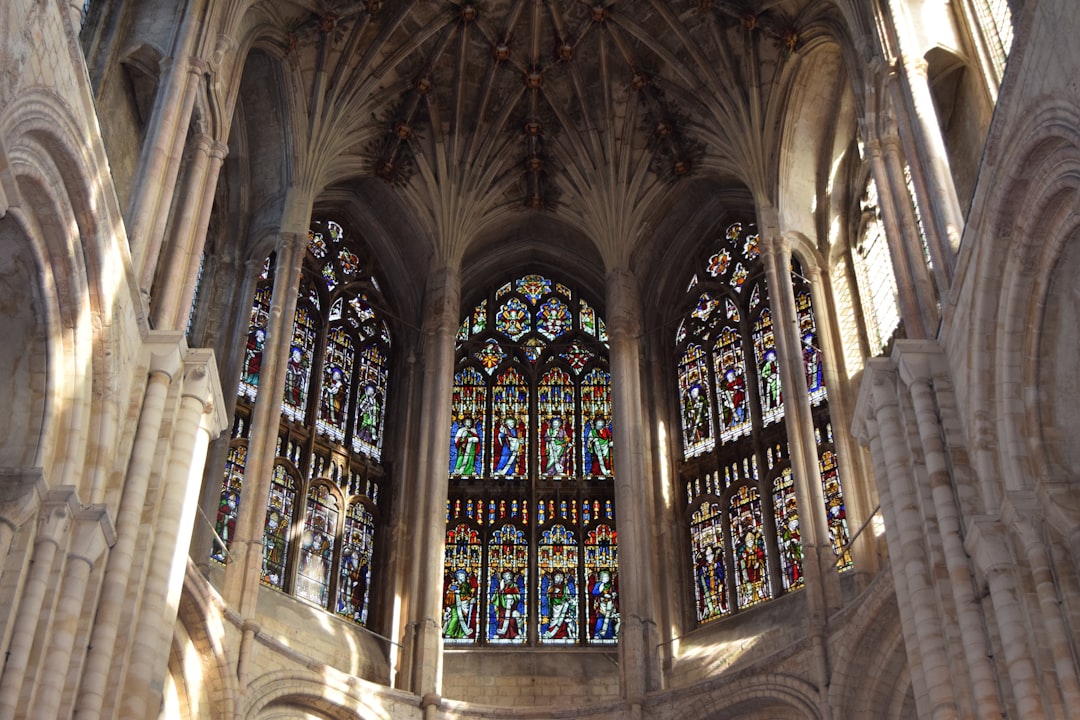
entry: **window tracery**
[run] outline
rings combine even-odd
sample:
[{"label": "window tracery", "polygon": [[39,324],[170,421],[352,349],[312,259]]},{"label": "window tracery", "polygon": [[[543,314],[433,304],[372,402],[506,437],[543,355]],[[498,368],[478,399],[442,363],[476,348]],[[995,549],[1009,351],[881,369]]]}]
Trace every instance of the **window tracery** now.
[{"label": "window tracery", "polygon": [[502,284],[463,318],[457,337],[457,364],[451,399],[449,482],[443,590],[443,639],[449,646],[600,645],[617,643],[620,624],[617,549],[613,496],[614,460],[606,327],[594,308],[567,286],[535,273]]},{"label": "window tracery", "polygon": [[[382,457],[389,373],[390,331],[380,309],[385,305],[374,274],[374,262],[336,221],[314,222],[309,234],[288,348],[283,359],[285,377],[271,490],[264,521],[263,583],[363,625],[368,621],[374,547],[380,520],[379,486],[384,476]],[[239,385],[237,412],[216,525],[218,536],[211,557],[225,563],[243,493],[244,471],[253,405],[266,397],[260,390],[264,354],[274,350],[268,346],[266,330],[274,281],[272,258],[266,259],[252,305]]]},{"label": "window tracery", "polygon": [[[675,332],[677,385],[683,429],[682,479],[685,484],[695,609],[698,623],[705,623],[803,586],[799,513],[788,447],[781,365],[785,360],[776,341],[769,289],[760,255],[758,235],[741,223],[732,223],[687,287],[686,312]],[[821,476],[834,547],[841,570],[850,566],[841,479],[828,416],[828,397],[812,298],[797,260],[792,260],[791,273],[800,338],[799,351],[817,436]]]}]

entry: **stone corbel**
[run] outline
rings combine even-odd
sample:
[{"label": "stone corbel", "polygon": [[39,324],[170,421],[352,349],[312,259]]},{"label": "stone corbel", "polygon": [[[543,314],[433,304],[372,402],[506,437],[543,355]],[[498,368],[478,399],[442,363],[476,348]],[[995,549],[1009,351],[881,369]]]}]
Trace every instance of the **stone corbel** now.
[{"label": "stone corbel", "polygon": [[66,485],[49,490],[41,504],[38,520],[37,542],[51,542],[59,546],[61,540],[70,527],[71,520],[79,510],[79,505],[75,486]]},{"label": "stone corbel", "polygon": [[10,527],[13,533],[18,531],[26,521],[30,519],[40,506],[48,493],[43,468],[0,468],[0,522]]},{"label": "stone corbel", "polygon": [[203,425],[212,440],[231,426],[226,410],[217,370],[214,352],[209,349],[188,349],[184,356],[184,373],[182,393],[184,397],[193,397],[203,404]]},{"label": "stone corbel", "polygon": [[106,548],[114,546],[116,540],[115,527],[105,504],[96,504],[80,508],[74,515],[74,529],[69,557],[83,560],[92,568]]}]

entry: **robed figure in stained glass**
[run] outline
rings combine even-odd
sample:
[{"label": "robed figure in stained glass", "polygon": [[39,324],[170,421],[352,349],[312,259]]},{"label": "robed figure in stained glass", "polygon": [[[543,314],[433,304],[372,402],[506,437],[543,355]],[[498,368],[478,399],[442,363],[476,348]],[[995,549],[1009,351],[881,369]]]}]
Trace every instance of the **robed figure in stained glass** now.
[{"label": "robed figure in stained glass", "polygon": [[697,565],[696,572],[699,594],[699,606],[698,611],[699,619],[705,620],[719,615],[727,611],[725,580],[723,558],[718,556],[711,545],[706,547]]},{"label": "robed figure in stained glass", "polygon": [[248,384],[253,386],[258,385],[261,367],[266,334],[264,328],[256,328],[249,335],[245,351],[244,381]]},{"label": "robed figure in stained glass", "polygon": [[367,384],[357,403],[357,411],[358,423],[357,434],[364,442],[375,444],[378,438],[380,404],[375,385]]},{"label": "robed figure in stained glass", "polygon": [[570,439],[565,428],[561,417],[555,416],[545,423],[543,435],[543,454],[544,474],[558,476],[568,474],[570,466]]},{"label": "robed figure in stained glass", "polygon": [[444,595],[443,637],[453,639],[471,638],[475,636],[477,610],[476,606],[478,585],[476,577],[463,569],[458,569],[446,583]]},{"label": "robed figure in stained glass", "polygon": [[710,436],[708,424],[709,416],[707,403],[708,401],[700,385],[696,384],[690,387],[684,400],[684,428],[686,435],[686,445],[691,446],[695,445]]},{"label": "robed figure in stained glass", "polygon": [[593,638],[600,640],[618,638],[621,621],[621,616],[618,609],[618,594],[615,580],[610,572],[602,569],[597,575],[591,578],[589,593],[591,601],[590,618],[593,629]]},{"label": "robed figure in stained glass", "polygon": [[524,589],[520,575],[505,569],[499,576],[492,578],[492,585],[490,595],[490,610],[492,629],[492,637],[503,640],[511,640],[516,639],[521,635],[522,629],[521,624]]},{"label": "robed figure in stained glass", "polygon": [[524,475],[525,455],[523,451],[527,431],[523,420],[509,416],[501,419],[498,425],[492,452],[495,458],[496,466],[493,474],[499,476]]},{"label": "robed figure in stained glass", "polygon": [[577,637],[576,624],[577,607],[575,583],[560,571],[544,576],[541,589],[541,614],[548,618],[547,627],[543,634],[543,639],[573,639]]},{"label": "robed figure in stained glass", "polygon": [[587,423],[585,428],[586,464],[585,470],[588,474],[607,477],[612,475],[611,452],[613,437],[610,426],[606,423],[603,417],[597,417],[593,422]]},{"label": "robed figure in stained glass", "polygon": [[464,417],[454,430],[453,445],[457,455],[451,473],[461,475],[470,475],[477,472],[477,462],[480,439],[479,429],[471,417]]}]

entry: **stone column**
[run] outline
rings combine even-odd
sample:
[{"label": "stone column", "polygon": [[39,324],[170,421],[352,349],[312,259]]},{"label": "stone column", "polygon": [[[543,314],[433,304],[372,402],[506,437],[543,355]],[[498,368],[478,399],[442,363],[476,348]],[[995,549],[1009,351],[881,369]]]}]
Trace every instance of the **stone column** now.
[{"label": "stone column", "polygon": [[[864,376],[854,430],[860,437],[861,441],[869,447],[874,466],[874,473],[879,490],[879,499],[887,532],[885,538],[890,551],[891,569],[901,623],[901,628],[917,710],[926,710],[923,706],[927,697],[926,680],[919,658],[919,644],[916,632],[910,590],[904,580],[903,553],[897,533],[887,530],[894,527],[895,517],[894,506],[889,488],[880,432],[876,422],[872,416],[872,384],[881,378],[873,378],[873,371],[869,370]],[[871,364],[881,362],[888,366],[888,360],[870,360]]]},{"label": "stone column", "polygon": [[254,617],[262,571],[262,556],[263,528],[272,477],[280,417],[281,400],[284,390],[286,363],[292,340],[292,333],[301,269],[306,247],[306,233],[283,232],[278,243],[273,287],[259,380],[259,391],[252,417],[244,485],[239,502],[236,533],[230,542],[229,550],[231,561],[227,566],[223,590],[226,601],[248,619]]},{"label": "stone column", "polygon": [[904,47],[903,71],[909,95],[913,139],[918,149],[920,163],[912,163],[912,173],[917,176],[915,184],[917,193],[922,186],[930,190],[930,197],[921,197],[920,206],[929,216],[927,224],[935,226],[933,230],[928,229],[930,255],[939,273],[941,292],[946,293],[951,282],[964,225],[963,217],[957,197],[949,160],[929,85],[927,62]]},{"label": "stone column", "polygon": [[[828,393],[830,414],[834,429],[841,427],[837,419],[851,417],[851,405],[841,366],[842,350],[834,339],[838,336],[835,327],[833,307],[835,302],[831,287],[823,270],[815,264],[805,263],[802,268],[813,294],[818,341],[824,361],[824,380]],[[852,437],[847,432],[834,432],[834,445],[843,465],[841,476],[842,489],[849,520],[854,520],[856,526],[869,520],[874,512],[874,501],[868,484],[854,481],[864,476],[862,454]],[[873,535],[863,532],[850,548],[855,567],[869,573],[877,571],[877,543]],[[836,567],[836,557],[832,566]]]},{"label": "stone column", "polygon": [[0,679],[0,719],[5,720],[15,717],[23,690],[29,660],[41,617],[47,589],[52,579],[54,562],[59,545],[68,532],[71,520],[78,510],[78,500],[73,486],[63,486],[49,491],[41,507],[31,563],[19,601],[12,634]]},{"label": "stone column", "polygon": [[[907,255],[911,273],[910,277],[928,338],[936,335],[940,317],[939,298],[935,292],[923,249],[920,230],[904,174],[903,154],[898,136],[889,135],[882,139],[883,155],[890,188],[901,225],[902,249]],[[948,286],[943,278],[939,283],[939,293],[947,292]]]},{"label": "stone column", "polygon": [[0,473],[0,572],[4,569],[14,536],[20,529],[37,511],[47,491],[42,468],[1,468]]},{"label": "stone column", "polygon": [[[831,544],[812,416],[801,349],[801,335],[790,273],[791,251],[787,240],[775,230],[775,224],[771,224],[773,229],[762,237],[762,252],[772,310],[774,336],[777,344],[783,401],[803,547],[803,570],[810,595],[812,611],[822,624],[830,610],[840,607],[840,590],[833,549]],[[766,219],[760,223],[763,229],[771,225]]]},{"label": "stone column", "polygon": [[198,29],[199,2],[192,2],[185,10],[171,58],[163,64],[163,72],[141,158],[127,219],[134,266],[142,289],[149,290],[155,270],[175,185],[198,86],[206,70],[205,64],[192,56]]},{"label": "stone column", "polygon": [[116,542],[109,555],[90,641],[90,646],[76,705],[76,713],[80,720],[100,718],[118,633],[121,626],[125,598],[134,560],[152,468],[161,448],[160,433],[170,385],[182,366],[181,357],[186,347],[181,333],[155,333],[147,347],[150,354],[149,375],[116,521]]},{"label": "stone column", "polygon": [[902,584],[910,598],[911,614],[918,643],[918,652],[914,656],[909,652],[909,662],[920,669],[926,684],[926,698],[915,697],[921,713],[936,720],[955,719],[959,715],[953,691],[942,620],[937,610],[938,604],[927,561],[924,535],[927,529],[920,512],[905,432],[899,409],[896,372],[888,361],[870,361],[867,372],[871,373],[873,414],[880,435],[880,450],[885,466],[885,476],[878,479],[888,531],[894,535],[889,540],[895,568],[899,563],[900,568],[894,579],[899,589]]},{"label": "stone column", "polygon": [[222,409],[223,401],[217,380],[214,356],[212,350],[189,350],[184,359],[184,373],[179,404],[173,425],[158,514],[156,518],[142,605],[139,611],[123,703],[122,717],[146,718],[152,709],[156,711],[175,625],[206,453],[210,438],[229,425]]},{"label": "stone column", "polygon": [[980,518],[969,524],[965,546],[986,578],[1009,679],[1015,700],[1019,718],[1041,718],[1048,717],[1043,704],[1039,675],[1027,633],[1028,619],[1023,610],[1014,574],[1014,562],[1005,528],[999,521],[988,518]]},{"label": "stone column", "polygon": [[421,697],[426,718],[433,713],[440,699],[442,667],[441,623],[443,564],[445,536],[445,506],[448,492],[449,438],[454,362],[454,344],[460,317],[460,273],[457,267],[447,264],[433,270],[428,281],[423,339],[422,378],[423,396],[416,430],[418,439],[417,496],[421,501],[406,522],[414,525],[411,534],[415,541],[415,569],[411,577],[408,615],[411,635],[408,651],[409,689]]},{"label": "stone column", "polygon": [[79,509],[74,516],[74,527],[60,588],[60,595],[51,624],[51,637],[36,687],[30,717],[36,720],[52,720],[57,717],[61,700],[67,687],[76,685],[76,678],[69,678],[68,673],[79,622],[86,604],[87,587],[92,568],[106,548],[114,543],[116,538],[108,511],[104,505],[92,505]]},{"label": "stone column", "polygon": [[161,329],[183,329],[193,297],[220,169],[228,147],[205,135],[201,135],[195,140],[180,207],[174,217],[174,225],[166,272],[159,277],[159,287],[154,290],[154,327]]},{"label": "stone column", "polygon": [[1070,718],[1080,716],[1080,679],[1077,674],[1077,665],[1072,653],[1069,628],[1062,614],[1063,609],[1047,546],[1038,528],[1041,522],[1037,519],[1037,511],[1032,507],[1015,521],[1033,579],[1043,626],[1054,665],[1054,669],[1064,708],[1064,716]]},{"label": "stone column", "polygon": [[651,689],[650,677],[656,674],[655,649],[659,643],[655,620],[654,599],[646,589],[655,575],[651,567],[652,547],[649,541],[652,515],[646,489],[651,480],[645,473],[648,424],[643,412],[641,371],[641,307],[636,278],[629,270],[620,268],[609,272],[606,279],[608,328],[612,381],[612,424],[615,452],[614,474],[616,515],[619,538],[618,555],[621,617],[620,650],[625,697],[632,707],[640,708],[645,694]]},{"label": "stone column", "polygon": [[896,276],[899,305],[906,335],[912,338],[924,338],[930,336],[915,289],[915,284],[912,278],[913,273],[909,256],[905,249],[907,241],[901,229],[900,214],[897,209],[892,182],[884,161],[881,142],[874,137],[867,142],[870,158],[872,171],[877,189],[883,224],[890,255]]},{"label": "stone column", "polygon": [[963,546],[961,516],[955,501],[949,468],[949,461],[936,406],[933,376],[944,361],[936,344],[901,340],[896,343],[893,356],[898,358],[901,375],[910,392],[925,463],[949,581],[949,585],[957,615],[957,621],[978,717],[1002,717],[1004,712],[999,695],[996,676],[989,659],[992,654],[984,629],[985,619],[980,611],[972,581],[973,570]]}]

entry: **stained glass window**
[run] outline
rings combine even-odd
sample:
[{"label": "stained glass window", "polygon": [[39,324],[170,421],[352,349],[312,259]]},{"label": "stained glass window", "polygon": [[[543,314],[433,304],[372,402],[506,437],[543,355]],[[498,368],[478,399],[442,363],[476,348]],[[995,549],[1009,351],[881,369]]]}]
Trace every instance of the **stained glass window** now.
[{"label": "stained glass window", "polygon": [[619,631],[613,481],[615,474],[611,379],[608,367],[605,324],[594,306],[569,286],[534,273],[502,284],[464,316],[456,341],[457,365],[452,388],[446,558],[443,581],[443,637],[446,644],[512,647],[544,645],[569,646],[616,643]]},{"label": "stained glass window", "polygon": [[215,525],[215,531],[219,539],[225,543],[224,548],[216,538],[211,557],[219,562],[225,562],[227,549],[234,535],[239,507],[248,446],[237,444],[230,447],[226,462],[225,475]]},{"label": "stained glass window", "polygon": [[346,515],[342,541],[341,560],[339,565],[337,613],[362,624],[367,624],[372,557],[374,547],[375,525],[375,517],[362,500],[353,500]]},{"label": "stained glass window", "polygon": [[449,530],[445,546],[443,602],[443,637],[446,644],[474,644],[480,640],[479,624],[480,602],[479,584],[482,570],[482,542],[478,530],[468,524],[461,523]]},{"label": "stained glass window", "polygon": [[683,430],[684,463],[680,473],[686,489],[685,515],[690,537],[690,567],[694,577],[693,601],[698,621],[704,623],[804,586],[801,526],[793,472],[787,454],[788,421],[780,370],[784,362],[799,363],[805,375],[812,419],[818,435],[821,475],[839,569],[850,568],[840,477],[828,419],[828,396],[825,384],[825,360],[821,352],[812,294],[795,259],[791,277],[800,340],[799,357],[785,360],[775,339],[775,317],[761,257],[761,239],[749,223],[732,223],[702,258],[702,263],[687,289],[685,309],[676,333],[677,387]]},{"label": "stained glass window", "polygon": [[489,573],[488,602],[488,622],[487,641],[493,644],[523,644],[527,639],[527,599],[525,581],[525,573],[529,563],[529,547],[524,531],[511,523],[500,527],[492,535],[488,543],[487,562]]},{"label": "stained glass window", "polygon": [[263,551],[263,582],[279,589],[284,589],[287,577],[286,572],[286,564],[294,515],[297,486],[296,480],[281,463],[274,466],[269,501],[264,526]]},{"label": "stained glass window", "polygon": [[306,514],[300,544],[299,564],[295,591],[297,596],[325,606],[329,598],[329,590],[333,570],[332,557],[339,515],[337,499],[325,482],[311,485],[308,493]]},{"label": "stained glass window", "polygon": [[257,394],[266,338],[266,326],[269,316],[269,308],[272,290],[272,281],[266,280],[256,291],[250,318],[242,371],[238,394],[250,401],[254,401]]},{"label": "stained glass window", "polygon": [[[269,258],[259,276],[246,337],[232,444],[223,482],[216,528],[226,546],[234,532],[245,468],[247,432],[258,395],[265,352],[282,352],[278,366],[284,378],[279,433],[263,538],[263,582],[363,625],[369,617],[375,544],[382,518],[379,509],[379,485],[386,470],[380,465],[390,379],[390,330],[372,256],[335,221],[318,221],[310,229],[287,348],[268,347],[266,331],[273,280]],[[211,551],[212,560],[228,562],[227,551],[217,541]]]}]

